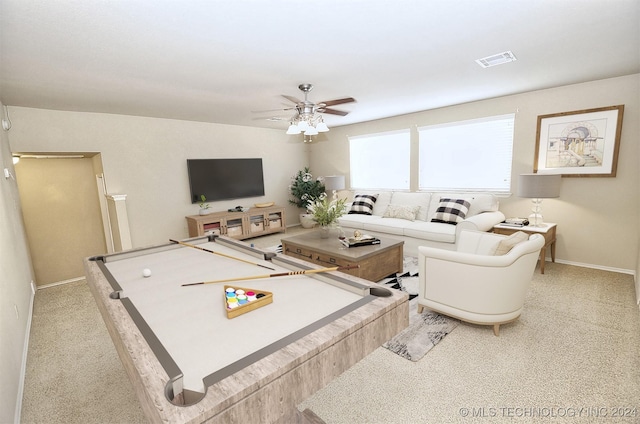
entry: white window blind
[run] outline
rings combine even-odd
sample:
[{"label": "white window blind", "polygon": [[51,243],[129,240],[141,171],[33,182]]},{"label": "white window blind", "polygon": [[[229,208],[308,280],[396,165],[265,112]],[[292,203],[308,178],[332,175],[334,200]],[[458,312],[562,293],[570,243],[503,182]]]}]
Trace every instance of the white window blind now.
[{"label": "white window blind", "polygon": [[418,128],[419,138],[419,189],[427,191],[454,191],[458,190],[471,191],[510,192],[513,139],[515,114],[504,115],[423,127]]},{"label": "white window blind", "polygon": [[385,189],[408,190],[410,186],[410,130],[403,130],[353,137],[349,137],[350,153],[350,178],[351,188],[366,189]]}]

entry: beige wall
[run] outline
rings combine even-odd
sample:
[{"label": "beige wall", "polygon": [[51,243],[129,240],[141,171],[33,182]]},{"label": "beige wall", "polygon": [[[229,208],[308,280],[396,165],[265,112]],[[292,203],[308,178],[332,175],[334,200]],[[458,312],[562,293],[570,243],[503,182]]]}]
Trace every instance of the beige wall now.
[{"label": "beige wall", "polygon": [[[307,164],[309,146],[299,142],[293,143],[284,131],[205,123],[107,114],[56,111],[16,107],[9,107],[14,127],[9,134],[13,152],[70,152],[87,151],[100,152],[108,191],[111,194],[125,194],[133,248],[168,242],[170,238],[186,238],[188,233],[185,216],[198,213],[198,204],[190,204],[189,185],[186,164],[186,158],[263,157],[265,184],[265,197],[211,203],[213,210],[223,210],[240,205],[250,206],[259,202],[274,201],[280,205],[287,206],[289,178],[299,169]],[[297,209],[288,206],[287,225],[297,223]]]},{"label": "beige wall", "polygon": [[[617,178],[563,178],[559,199],[544,200],[543,207],[545,220],[558,223],[557,258],[564,262],[634,273],[637,266],[640,205],[639,175],[640,139],[640,74],[520,94],[433,110],[365,123],[334,128],[313,144],[310,165],[315,172],[323,175],[342,174],[349,175],[349,149],[347,137],[364,134],[408,128],[412,129],[413,152],[417,153],[417,137],[416,126],[420,126],[516,112],[512,178],[512,192],[516,191],[517,175],[532,172],[538,115],[625,104]],[[508,216],[527,216],[530,212],[530,200],[513,196],[501,199],[501,210]]]},{"label": "beige wall", "polygon": [[0,372],[2,383],[0,387],[0,423],[14,422],[19,413],[22,391],[22,378],[26,363],[26,348],[33,295],[31,284],[34,278],[30,263],[29,251],[23,224],[17,184],[14,178],[5,178],[2,170],[6,169],[15,177],[8,132],[0,130],[0,201]]},{"label": "beige wall", "polygon": [[107,251],[103,229],[95,174],[92,158],[56,159],[44,159],[24,158],[15,167],[24,219],[37,286],[83,277],[85,272],[81,261],[86,257],[101,254]]}]

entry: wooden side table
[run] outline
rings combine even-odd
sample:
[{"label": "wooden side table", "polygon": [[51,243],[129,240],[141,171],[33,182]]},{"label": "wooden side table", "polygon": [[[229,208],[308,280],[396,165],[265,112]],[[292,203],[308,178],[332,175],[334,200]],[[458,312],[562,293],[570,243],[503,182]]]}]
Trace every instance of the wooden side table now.
[{"label": "wooden side table", "polygon": [[544,270],[546,254],[546,248],[550,246],[550,250],[552,262],[555,262],[556,232],[557,223],[544,223],[542,227],[531,227],[533,226],[516,227],[502,224],[498,224],[493,227],[493,232],[499,234],[510,235],[518,231],[524,232],[528,234],[540,234],[544,236],[545,240],[545,244],[542,248],[540,254],[540,268],[541,274],[544,274]]}]

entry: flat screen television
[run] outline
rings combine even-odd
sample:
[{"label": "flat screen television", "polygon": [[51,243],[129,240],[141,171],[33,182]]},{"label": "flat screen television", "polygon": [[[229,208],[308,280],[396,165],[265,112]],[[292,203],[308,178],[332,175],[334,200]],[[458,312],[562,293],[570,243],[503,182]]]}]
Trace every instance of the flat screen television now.
[{"label": "flat screen television", "polygon": [[238,158],[236,159],[187,159],[187,165],[192,203],[201,203],[200,195],[205,195],[207,202],[214,201],[264,196],[264,184],[262,158]]}]

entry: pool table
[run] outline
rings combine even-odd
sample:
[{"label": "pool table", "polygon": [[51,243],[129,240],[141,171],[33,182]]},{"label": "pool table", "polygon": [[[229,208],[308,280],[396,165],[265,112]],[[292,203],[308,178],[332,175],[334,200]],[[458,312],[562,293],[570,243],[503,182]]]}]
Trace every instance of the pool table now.
[{"label": "pool table", "polygon": [[[374,283],[336,271],[314,272],[321,267],[297,259],[252,248],[249,244],[222,236],[209,236],[189,239],[158,246],[87,258],[84,263],[88,283],[118,353],[146,416],[151,422],[238,423],[300,422],[304,420],[296,406],[360,360],[408,325],[408,297],[406,293],[378,286]],[[235,285],[271,295],[269,303],[229,319],[224,285]]]}]

